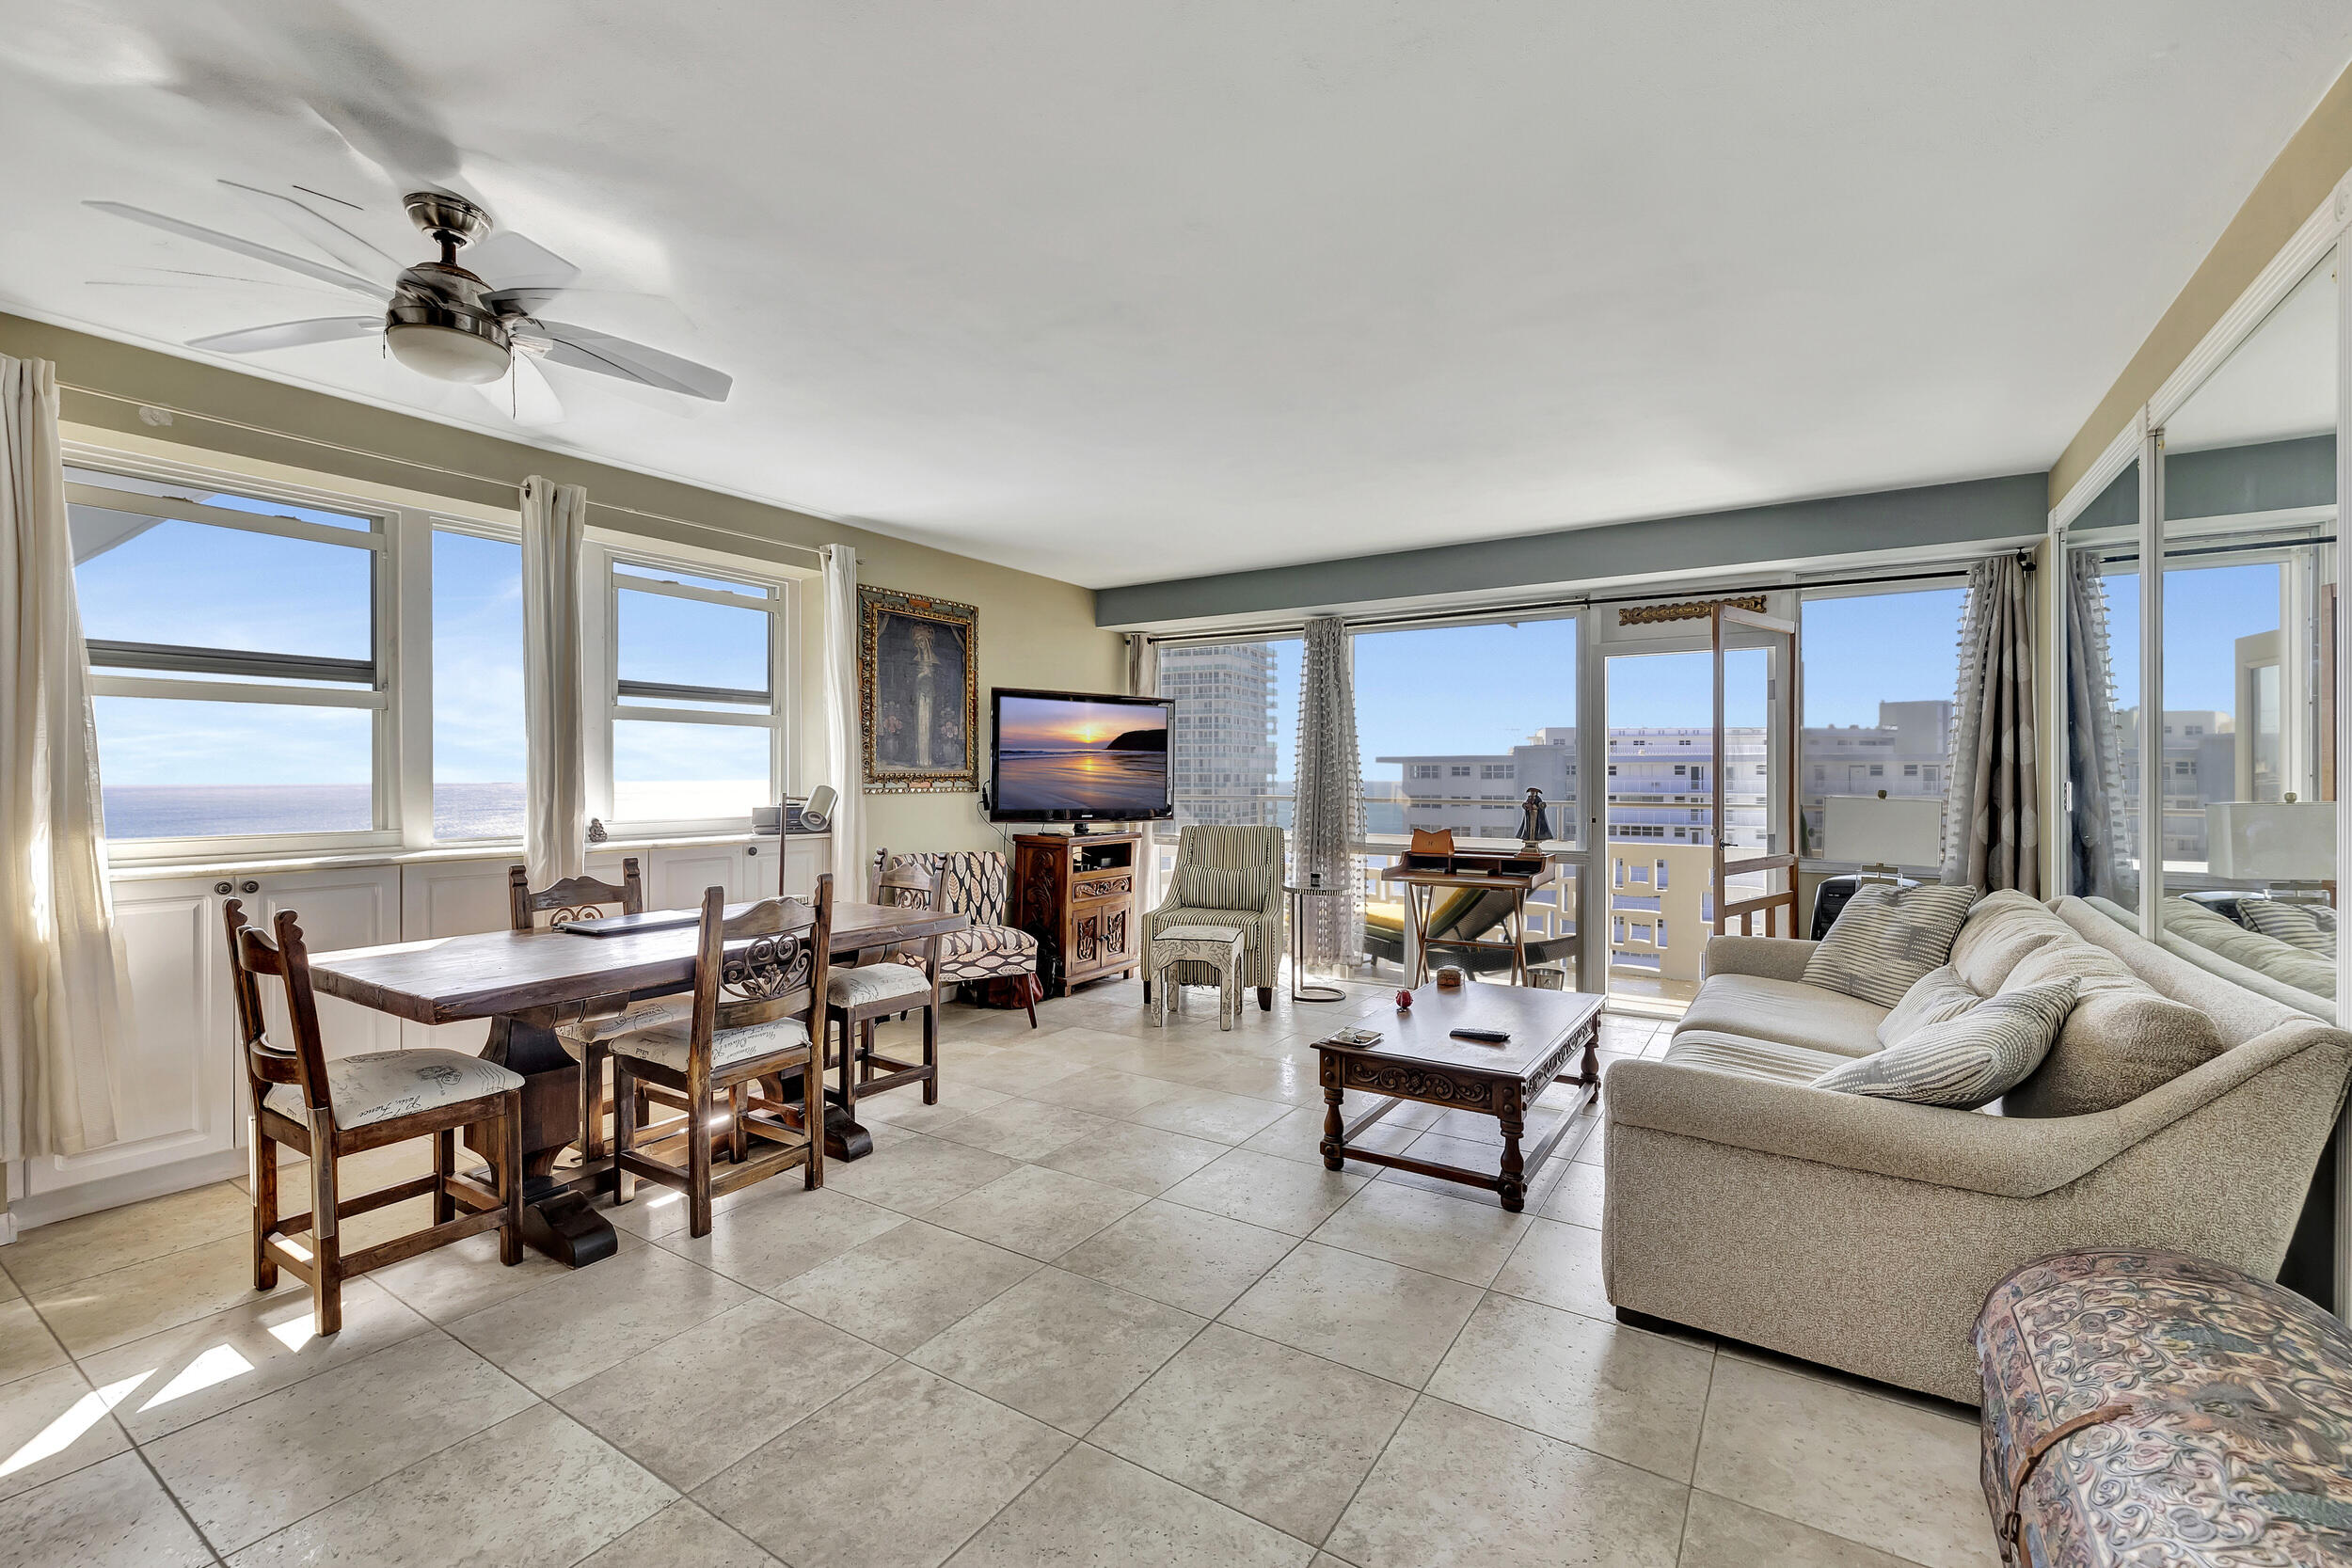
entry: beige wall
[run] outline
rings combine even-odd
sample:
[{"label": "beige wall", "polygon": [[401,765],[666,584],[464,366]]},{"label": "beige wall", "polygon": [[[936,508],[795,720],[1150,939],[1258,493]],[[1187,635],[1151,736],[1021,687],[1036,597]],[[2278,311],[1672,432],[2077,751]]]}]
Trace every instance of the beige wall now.
[{"label": "beige wall", "polygon": [[[222,457],[438,498],[474,507],[514,508],[516,488],[529,472],[588,487],[592,525],[801,567],[811,564],[803,549],[839,541],[858,550],[862,582],[959,600],[977,606],[983,730],[988,688],[998,685],[1122,690],[1125,660],[1119,637],[1095,628],[1091,591],[785,509],[698,488],[0,313],[0,354],[54,360],[68,385],[236,422],[176,417],[167,427],[142,423],[136,405],[68,389],[63,417],[80,437],[150,451],[176,446],[191,463]],[[910,847],[981,847],[997,844],[972,794],[866,796],[869,842]],[[816,613],[803,616],[803,697],[812,714],[822,665]],[[803,728],[797,789],[821,782],[822,728],[813,721]],[[615,505],[692,521],[687,525],[610,510]],[[803,605],[820,608],[812,581]]]},{"label": "beige wall", "polygon": [[2054,508],[2108,445],[2330,193],[2352,165],[2352,70],[2335,83],[2267,170],[2204,260],[2059,457],[2049,475],[2049,502]]}]

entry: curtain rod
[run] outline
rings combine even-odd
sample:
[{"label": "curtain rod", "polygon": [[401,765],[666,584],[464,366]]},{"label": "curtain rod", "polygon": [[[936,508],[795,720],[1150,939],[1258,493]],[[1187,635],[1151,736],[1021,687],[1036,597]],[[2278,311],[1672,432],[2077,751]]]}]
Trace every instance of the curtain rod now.
[{"label": "curtain rod", "polygon": [[[286,440],[508,491],[518,490],[520,481],[496,478],[421,460],[389,454],[323,438],[277,430],[230,418],[59,380],[59,389],[140,408],[155,408],[178,417],[184,417],[279,440]],[[787,541],[775,540],[716,523],[696,520],[592,499],[589,507],[747,540],[818,559],[818,549]]]},{"label": "curtain rod", "polygon": [[[1812,578],[1792,582],[1663,589],[1650,593],[1531,601],[1446,612],[1404,613],[1362,618],[1341,616],[1349,631],[1419,624],[1434,625],[1468,621],[1490,622],[1548,611],[1586,609],[1694,596],[1716,597],[1756,593],[1922,581],[1947,581],[1965,575],[1968,562],[1948,567],[1905,574]],[[1156,644],[1216,643],[1295,633],[1304,622],[1282,622],[1216,630],[1147,636]],[[2022,549],[2016,551],[2022,561],[2027,553]]]}]

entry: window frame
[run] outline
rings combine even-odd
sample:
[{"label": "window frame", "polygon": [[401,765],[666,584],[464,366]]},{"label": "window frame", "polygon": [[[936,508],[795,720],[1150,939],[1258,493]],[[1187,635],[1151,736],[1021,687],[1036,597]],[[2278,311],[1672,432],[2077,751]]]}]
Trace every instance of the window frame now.
[{"label": "window frame", "polygon": [[[801,578],[779,566],[761,566],[716,552],[590,530],[583,553],[583,592],[591,612],[583,617],[583,669],[595,674],[582,685],[589,730],[585,778],[589,814],[616,837],[707,836],[750,831],[749,816],[622,819],[614,810],[614,728],[616,721],[680,722],[768,730],[771,793],[780,799],[791,786],[796,736]],[[624,684],[620,675],[619,596],[625,590],[769,613],[768,711],[674,707],[625,700]],[[766,590],[763,599],[625,573],[622,566],[737,580]],[[740,696],[737,689],[675,687],[674,699],[691,703],[691,691]]]}]

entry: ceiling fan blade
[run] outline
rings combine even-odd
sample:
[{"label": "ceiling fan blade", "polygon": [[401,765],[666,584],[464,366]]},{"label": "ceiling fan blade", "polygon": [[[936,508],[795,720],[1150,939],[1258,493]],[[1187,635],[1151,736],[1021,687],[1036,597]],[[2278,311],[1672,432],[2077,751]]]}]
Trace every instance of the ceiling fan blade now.
[{"label": "ceiling fan blade", "polygon": [[513,355],[509,375],[497,382],[474,384],[476,388],[496,409],[519,424],[535,428],[560,424],[564,413],[559,398],[531,354],[518,352]]},{"label": "ceiling fan blade", "polygon": [[562,291],[580,277],[580,268],[517,231],[500,230],[467,248],[461,260],[467,268],[502,291],[528,290]]},{"label": "ceiling fan blade", "polygon": [[534,332],[551,341],[545,357],[559,363],[712,402],[724,402],[731,391],[732,377],[717,370],[633,341],[568,324],[536,319],[524,332]]},{"label": "ceiling fan blade", "polygon": [[225,179],[218,182],[237,192],[356,275],[367,277],[397,276],[403,264],[370,242],[291,196]]},{"label": "ceiling fan blade", "polygon": [[383,329],[383,319],[378,317],[339,317],[294,321],[228,332],[188,341],[188,346],[218,353],[243,354],[354,339],[379,334]]},{"label": "ceiling fan blade", "polygon": [[235,236],[124,203],[93,200],[84,202],[87,207],[168,232],[205,243],[356,292],[375,301],[389,301],[391,289],[345,271]]}]

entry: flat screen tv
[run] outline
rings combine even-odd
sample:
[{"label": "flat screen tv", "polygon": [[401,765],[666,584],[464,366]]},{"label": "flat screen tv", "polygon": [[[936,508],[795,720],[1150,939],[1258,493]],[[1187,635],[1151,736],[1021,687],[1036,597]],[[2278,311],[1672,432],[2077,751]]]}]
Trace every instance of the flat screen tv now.
[{"label": "flat screen tv", "polygon": [[1174,700],[997,688],[993,692],[993,759],[990,814],[993,820],[1047,822],[1125,821],[1172,816],[1168,769],[1169,715]]}]

